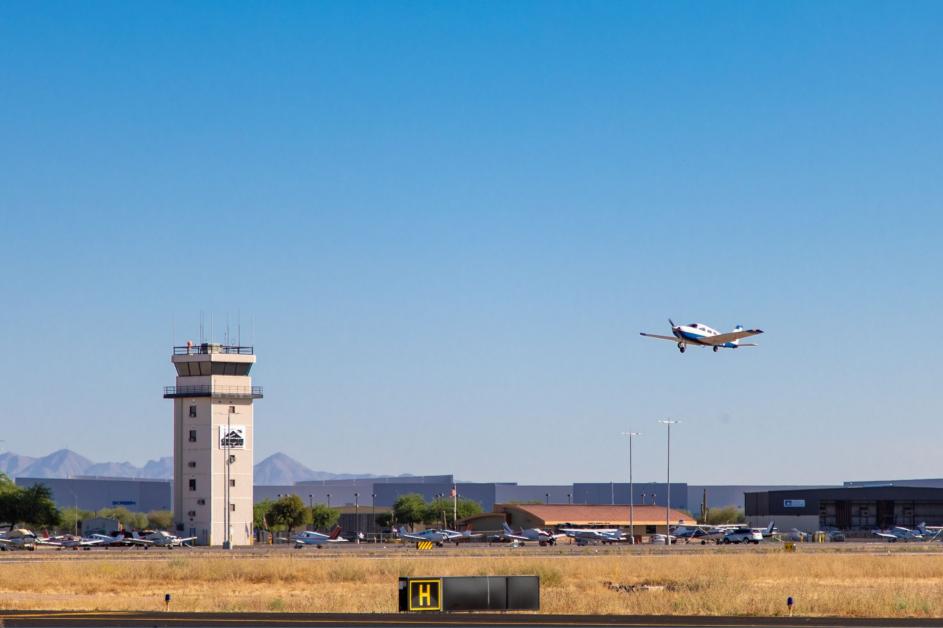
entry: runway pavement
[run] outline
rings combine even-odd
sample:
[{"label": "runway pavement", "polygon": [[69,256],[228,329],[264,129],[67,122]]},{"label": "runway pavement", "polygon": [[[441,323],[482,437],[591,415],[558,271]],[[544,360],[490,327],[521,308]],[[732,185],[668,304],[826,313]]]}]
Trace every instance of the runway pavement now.
[{"label": "runway pavement", "polygon": [[684,628],[707,627],[822,627],[927,627],[940,625],[939,619],[882,619],[811,617],[727,617],[669,616],[497,614],[486,613],[476,614],[306,614],[282,613],[171,613],[24,611],[0,611],[0,628],[144,628],[210,628],[240,626],[255,626],[269,628],[295,628],[309,626],[323,628],[422,626],[483,628],[525,626],[532,628],[569,627],[588,628],[593,627]]}]

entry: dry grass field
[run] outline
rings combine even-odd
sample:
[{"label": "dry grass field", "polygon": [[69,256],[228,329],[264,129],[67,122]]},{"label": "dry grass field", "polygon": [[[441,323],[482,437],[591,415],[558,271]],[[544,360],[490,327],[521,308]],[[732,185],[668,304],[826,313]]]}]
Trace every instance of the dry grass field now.
[{"label": "dry grass field", "polygon": [[[162,608],[164,592],[173,594],[173,611],[395,612],[397,577],[403,575],[469,575],[538,574],[541,578],[543,612],[553,613],[592,614],[785,615],[787,595],[796,598],[795,614],[882,617],[943,617],[943,555],[893,552],[885,555],[752,553],[665,555],[499,556],[442,558],[402,556],[376,558],[351,556],[310,559],[289,554],[253,559],[212,555],[176,555],[165,560],[24,561],[0,564],[0,609],[155,610]],[[609,583],[620,585],[652,584],[663,588],[637,591],[613,590]]]}]

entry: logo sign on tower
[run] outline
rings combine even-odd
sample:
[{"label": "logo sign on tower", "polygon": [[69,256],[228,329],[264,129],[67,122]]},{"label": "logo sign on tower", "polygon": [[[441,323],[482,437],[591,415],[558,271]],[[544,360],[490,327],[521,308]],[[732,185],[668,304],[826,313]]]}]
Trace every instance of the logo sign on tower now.
[{"label": "logo sign on tower", "polygon": [[245,435],[246,429],[244,425],[219,425],[219,445],[221,449],[229,448],[232,449],[245,449]]}]

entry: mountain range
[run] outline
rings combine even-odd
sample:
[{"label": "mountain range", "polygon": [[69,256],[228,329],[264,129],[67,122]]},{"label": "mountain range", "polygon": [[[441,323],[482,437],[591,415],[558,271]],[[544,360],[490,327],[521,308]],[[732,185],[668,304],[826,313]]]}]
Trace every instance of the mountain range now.
[{"label": "mountain range", "polygon": [[[141,468],[128,462],[107,462],[97,463],[71,450],[62,449],[41,457],[31,457],[9,452],[0,454],[0,472],[12,477],[65,478],[83,476],[114,477],[148,479],[171,479],[173,472],[173,458],[169,456],[149,461]],[[254,468],[255,485],[290,485],[298,481],[369,478],[378,476],[370,474],[335,473],[313,470],[284,453],[278,452],[256,464]]]}]

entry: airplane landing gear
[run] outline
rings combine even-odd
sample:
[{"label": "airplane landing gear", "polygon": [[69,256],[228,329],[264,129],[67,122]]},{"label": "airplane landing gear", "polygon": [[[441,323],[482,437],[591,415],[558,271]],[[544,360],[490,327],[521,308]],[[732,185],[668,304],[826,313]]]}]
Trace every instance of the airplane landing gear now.
[{"label": "airplane landing gear", "polygon": [[678,348],[681,353],[684,353],[686,348],[684,344],[682,343],[678,343]]},{"label": "airplane landing gear", "polygon": [[713,350],[716,354],[717,351],[718,353],[719,347],[715,346],[714,348],[713,346]]}]

